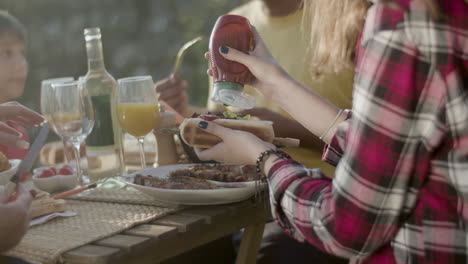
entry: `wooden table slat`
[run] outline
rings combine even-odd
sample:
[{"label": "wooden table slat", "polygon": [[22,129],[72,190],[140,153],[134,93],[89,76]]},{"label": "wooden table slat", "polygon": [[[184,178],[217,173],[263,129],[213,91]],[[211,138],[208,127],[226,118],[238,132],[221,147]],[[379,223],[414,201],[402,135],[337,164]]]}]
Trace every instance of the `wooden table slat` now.
[{"label": "wooden table slat", "polygon": [[71,263],[78,264],[96,263],[97,264],[110,263],[109,259],[116,256],[121,250],[117,248],[106,247],[93,245],[87,245],[80,247],[67,252],[63,255],[66,260]]},{"label": "wooden table slat", "polygon": [[[256,262],[251,260],[255,258],[264,229],[257,226],[253,229],[249,228],[253,225],[262,225],[266,219],[263,215],[263,210],[259,210],[255,207],[245,207],[241,204],[238,211],[232,214],[228,211],[224,210],[222,214],[214,219],[217,219],[211,224],[206,224],[202,225],[198,228],[194,228],[186,232],[180,232],[175,236],[165,240],[155,240],[149,247],[158,250],[146,251],[139,254],[136,250],[133,254],[129,254],[119,261],[118,264],[132,264],[137,256],[140,264],[150,264],[159,263],[172,257],[188,251],[193,248],[230,234],[244,227],[249,230],[243,239],[243,250],[240,252],[246,262],[241,264],[250,264]],[[206,210],[197,207],[197,212],[210,212]],[[252,246],[252,251],[247,247]]]},{"label": "wooden table slat", "polygon": [[151,238],[146,237],[136,236],[124,235],[118,234],[95,242],[93,244],[101,246],[111,247],[118,248],[128,251],[133,249],[139,246],[141,246]]},{"label": "wooden table slat", "polygon": [[[73,250],[64,255],[64,260],[76,264],[94,263],[103,264],[134,264],[136,259],[141,264],[154,264],[188,251],[193,248],[204,244],[231,233],[242,228],[246,227],[237,263],[247,264],[255,263],[255,258],[262,235],[263,225],[268,215],[266,210],[261,209],[251,203],[246,202],[224,206],[208,206],[192,207],[176,213],[172,216],[168,215],[160,219],[163,225],[151,223],[137,226],[118,235],[99,241],[88,247],[94,247],[107,248],[108,254],[100,252],[103,256],[80,253],[83,249],[77,253]],[[186,232],[178,232],[179,226],[185,226]],[[81,257],[83,261],[75,261]],[[190,217],[197,220],[188,220]],[[166,217],[168,218],[162,221]]]},{"label": "wooden table slat", "polygon": [[176,227],[179,231],[180,232],[185,232],[191,229],[201,225],[205,223],[206,216],[205,218],[204,216],[190,215],[172,214],[156,220],[151,223],[153,224]]},{"label": "wooden table slat", "polygon": [[165,239],[173,236],[177,234],[179,232],[178,231],[177,227],[158,225],[144,224],[135,227],[124,232],[124,234],[129,235],[138,236],[142,236],[160,239]]},{"label": "wooden table slat", "polygon": [[231,208],[224,206],[202,206],[198,207],[192,207],[181,212],[178,214],[185,215],[194,215],[203,217],[205,219],[205,223],[210,224],[218,219],[231,212]]}]

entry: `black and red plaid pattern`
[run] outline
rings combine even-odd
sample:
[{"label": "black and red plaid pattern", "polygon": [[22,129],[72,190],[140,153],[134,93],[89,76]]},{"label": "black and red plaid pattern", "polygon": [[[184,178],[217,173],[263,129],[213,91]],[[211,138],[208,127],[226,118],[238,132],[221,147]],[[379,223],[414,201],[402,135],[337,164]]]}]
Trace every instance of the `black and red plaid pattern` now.
[{"label": "black and red plaid pattern", "polygon": [[358,57],[354,87],[352,117],[341,124],[330,145],[326,146],[324,159],[338,165],[333,181],[324,176],[319,169],[308,169],[290,160],[278,161],[269,172],[273,215],[282,227],[297,239],[306,240],[325,251],[351,259],[351,263],[468,263],[468,26],[468,3],[464,0],[437,0],[444,17],[439,21],[434,21],[427,10],[423,0],[395,0],[403,9],[397,10],[378,1],[369,9],[360,44],[357,51]]}]

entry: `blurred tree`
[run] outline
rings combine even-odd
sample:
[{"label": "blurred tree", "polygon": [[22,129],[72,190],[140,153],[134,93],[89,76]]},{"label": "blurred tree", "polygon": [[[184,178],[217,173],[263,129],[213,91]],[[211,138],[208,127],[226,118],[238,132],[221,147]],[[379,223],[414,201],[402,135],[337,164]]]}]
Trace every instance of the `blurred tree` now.
[{"label": "blurred tree", "polygon": [[19,101],[39,111],[40,82],[44,79],[63,76],[72,76],[76,78],[85,74],[87,70],[83,31],[84,27],[100,27],[103,35],[104,54],[107,68],[116,79],[134,75],[152,75],[155,81],[167,76],[172,69],[177,50],[187,41],[199,35],[205,39],[190,50],[186,56],[181,75],[190,82],[189,92],[191,103],[197,105],[205,105],[207,98],[207,78],[206,74],[207,64],[203,56],[207,48],[209,35],[217,17],[247,0],[206,0],[202,1],[182,0],[165,1],[161,0],[81,0],[0,0],[0,8],[8,11],[24,23],[29,33],[28,60],[31,65],[24,96]]}]

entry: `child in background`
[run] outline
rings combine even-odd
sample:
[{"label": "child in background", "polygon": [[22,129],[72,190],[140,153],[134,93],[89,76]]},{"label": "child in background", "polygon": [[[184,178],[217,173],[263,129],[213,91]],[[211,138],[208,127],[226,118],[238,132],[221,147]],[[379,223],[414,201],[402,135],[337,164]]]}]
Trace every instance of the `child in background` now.
[{"label": "child in background", "polygon": [[[23,94],[24,86],[28,71],[28,64],[25,56],[26,44],[26,31],[23,25],[14,17],[5,11],[0,11],[0,103],[5,103],[13,100],[19,97]],[[28,136],[22,125],[25,125],[19,120],[4,120],[7,125],[21,133],[21,141],[15,146],[8,146],[0,144],[0,151],[4,153],[10,159],[23,159],[27,152],[27,148],[29,140]]]},{"label": "child in background", "polygon": [[[0,144],[0,151],[4,153],[10,159],[23,159],[27,152],[29,145],[28,143],[29,139],[22,125],[30,126],[39,124],[44,121],[43,117],[31,110],[12,100],[22,95],[28,70],[28,65],[25,57],[26,41],[26,33],[22,24],[14,17],[9,14],[5,11],[0,11],[0,143],[9,144],[7,145]],[[12,248],[19,243],[21,239],[28,230],[30,218],[30,206],[32,198],[29,192],[20,184],[17,189],[18,197],[13,201],[7,203],[3,186],[0,186],[0,253],[4,252]],[[0,263],[18,263],[16,264],[29,263],[20,259],[0,255]],[[14,133],[21,134],[20,138]]]}]

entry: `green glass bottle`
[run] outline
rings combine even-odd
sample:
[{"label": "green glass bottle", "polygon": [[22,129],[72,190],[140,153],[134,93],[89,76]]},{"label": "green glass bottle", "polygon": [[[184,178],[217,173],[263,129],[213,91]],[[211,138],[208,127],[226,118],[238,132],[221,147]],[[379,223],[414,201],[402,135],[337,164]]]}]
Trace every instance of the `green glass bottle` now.
[{"label": "green glass bottle", "polygon": [[86,151],[88,159],[88,172],[91,182],[106,177],[118,174],[123,173],[124,167],[122,144],[122,134],[117,117],[115,103],[115,96],[117,89],[117,84],[112,75],[108,73],[105,67],[102,48],[101,33],[100,28],[86,28],[84,31],[86,46],[88,65],[88,71],[83,78],[83,82],[91,97],[95,115],[95,124],[93,130],[86,140]]}]

